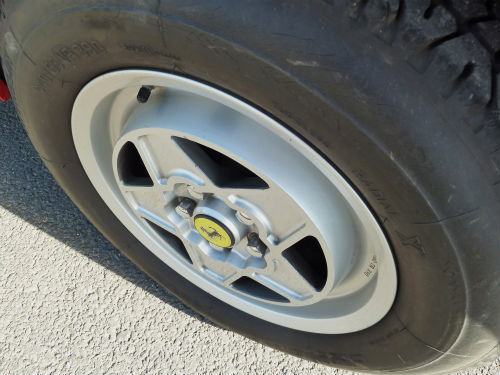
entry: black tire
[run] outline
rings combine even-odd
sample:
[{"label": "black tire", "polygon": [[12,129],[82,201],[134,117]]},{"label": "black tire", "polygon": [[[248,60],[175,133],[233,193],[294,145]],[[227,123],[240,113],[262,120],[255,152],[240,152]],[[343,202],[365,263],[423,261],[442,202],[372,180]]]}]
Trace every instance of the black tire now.
[{"label": "black tire", "polygon": [[[72,200],[115,245],[148,274],[190,306],[222,326],[279,349],[315,361],[352,370],[419,373],[448,372],[493,359],[499,354],[500,320],[500,281],[497,275],[500,258],[500,135],[499,88],[500,4],[494,1],[444,1],[399,0],[341,1],[211,1],[55,0],[51,1],[3,0],[0,4],[2,18],[0,32],[2,65],[17,107],[29,135],[45,163]],[[191,77],[223,89],[259,107],[305,139],[337,167],[350,180],[378,216],[392,244],[399,274],[397,298],[389,313],[379,323],[358,333],[338,335],[319,335],[292,330],[257,319],[223,303],[179,276],[144,248],[110,212],[89,181],[76,154],[70,130],[70,115],[75,97],[88,80],[112,70],[137,67],[156,69]]]}]

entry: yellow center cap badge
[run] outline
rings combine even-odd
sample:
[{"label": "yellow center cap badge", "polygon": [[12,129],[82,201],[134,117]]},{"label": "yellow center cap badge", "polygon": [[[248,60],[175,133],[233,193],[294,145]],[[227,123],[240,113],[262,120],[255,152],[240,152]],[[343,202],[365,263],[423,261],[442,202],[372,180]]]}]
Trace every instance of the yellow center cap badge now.
[{"label": "yellow center cap badge", "polygon": [[231,247],[233,244],[233,237],[229,231],[224,226],[213,219],[203,215],[195,216],[194,223],[195,227],[199,234],[209,242],[216,246],[224,248]]}]

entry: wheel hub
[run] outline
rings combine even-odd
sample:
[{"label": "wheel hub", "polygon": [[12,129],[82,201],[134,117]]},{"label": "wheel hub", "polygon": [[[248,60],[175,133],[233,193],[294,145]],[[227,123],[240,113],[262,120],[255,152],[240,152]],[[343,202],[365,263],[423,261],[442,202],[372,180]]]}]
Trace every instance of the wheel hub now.
[{"label": "wheel hub", "polygon": [[218,248],[231,248],[236,244],[240,242],[248,232],[249,228],[237,220],[236,215],[236,211],[227,206],[224,202],[219,199],[213,197],[206,200],[200,201],[195,210],[193,222],[194,226],[200,235],[207,241]]},{"label": "wheel hub", "polygon": [[220,248],[230,248],[235,244],[234,236],[226,226],[222,223],[214,218],[208,216],[202,215],[197,215],[194,219],[194,223],[195,227],[200,235],[204,238],[211,244],[216,246]]}]

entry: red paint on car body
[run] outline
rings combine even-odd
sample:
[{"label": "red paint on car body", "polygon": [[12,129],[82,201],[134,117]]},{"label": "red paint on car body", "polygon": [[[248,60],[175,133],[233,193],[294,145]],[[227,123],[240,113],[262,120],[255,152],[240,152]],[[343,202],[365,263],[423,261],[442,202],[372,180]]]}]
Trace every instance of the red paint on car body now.
[{"label": "red paint on car body", "polygon": [[9,89],[7,85],[4,81],[0,79],[0,101],[5,102],[11,99],[11,95]]}]

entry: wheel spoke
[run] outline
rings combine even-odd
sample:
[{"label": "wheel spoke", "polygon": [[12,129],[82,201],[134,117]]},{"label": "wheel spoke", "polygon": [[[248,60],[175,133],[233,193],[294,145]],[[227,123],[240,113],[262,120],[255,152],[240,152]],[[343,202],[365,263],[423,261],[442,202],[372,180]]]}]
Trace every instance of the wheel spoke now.
[{"label": "wheel spoke", "polygon": [[159,190],[157,185],[152,186],[130,185],[121,185],[120,187],[123,192],[128,193],[132,193],[136,192],[141,193],[148,193],[152,191],[157,191]]},{"label": "wheel spoke", "polygon": [[151,151],[146,137],[139,137],[135,143],[137,150],[147,171],[155,186],[162,185],[162,181],[153,155]]},{"label": "wheel spoke", "polygon": [[245,275],[241,270],[235,270],[235,272],[226,277],[223,282],[223,285],[227,287],[231,287],[233,283]]},{"label": "wheel spoke", "polygon": [[210,183],[210,180],[189,154],[189,150],[180,146],[173,137],[167,134],[159,137],[153,136],[144,136],[140,138],[143,150],[148,150],[147,153],[149,160],[153,160],[151,169],[158,175],[162,184],[169,184],[169,178],[175,176],[198,185],[206,185]]},{"label": "wheel spoke", "polygon": [[193,264],[193,268],[194,266],[198,271],[202,271],[204,266],[202,259],[201,259],[199,251],[194,244],[184,239],[183,238],[183,242],[187,252]]},{"label": "wheel spoke", "polygon": [[167,217],[160,216],[142,207],[138,207],[136,211],[139,215],[142,218],[173,234],[178,236],[178,230],[175,224],[166,218]]},{"label": "wheel spoke", "polygon": [[274,266],[274,272],[270,274],[256,273],[252,277],[265,286],[293,302],[294,301],[303,301],[313,296],[316,291],[312,285],[284,258],[278,258],[273,260]]},{"label": "wheel spoke", "polygon": [[290,230],[286,236],[277,239],[275,246],[272,247],[271,250],[276,253],[281,253],[295,244],[304,238],[311,234],[310,229],[306,223],[302,223],[294,228],[295,229]]},{"label": "wheel spoke", "polygon": [[254,189],[250,188],[226,189],[218,189],[217,194],[221,196],[227,203],[237,210],[241,210],[253,218],[256,225],[263,225],[262,230],[267,231],[274,236],[277,240],[288,237],[304,224],[305,220],[303,213],[297,205],[290,198],[276,187],[270,185],[269,189]]}]

